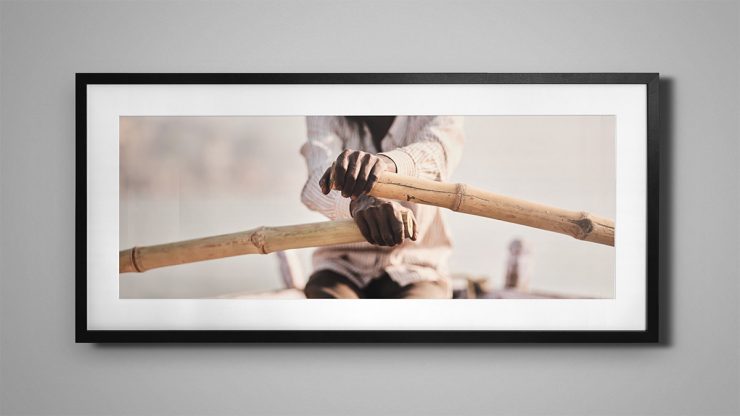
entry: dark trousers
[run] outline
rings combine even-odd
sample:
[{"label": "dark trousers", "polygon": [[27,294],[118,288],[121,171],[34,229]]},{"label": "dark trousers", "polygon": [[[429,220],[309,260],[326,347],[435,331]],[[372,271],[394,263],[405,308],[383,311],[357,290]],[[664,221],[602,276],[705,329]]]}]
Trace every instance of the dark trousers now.
[{"label": "dark trousers", "polygon": [[365,288],[361,288],[349,279],[333,271],[327,270],[318,270],[311,275],[304,289],[305,294],[307,298],[356,299],[364,298],[373,299],[430,299],[451,298],[447,280],[431,281],[421,281],[402,286],[396,282],[386,273],[372,280]]}]

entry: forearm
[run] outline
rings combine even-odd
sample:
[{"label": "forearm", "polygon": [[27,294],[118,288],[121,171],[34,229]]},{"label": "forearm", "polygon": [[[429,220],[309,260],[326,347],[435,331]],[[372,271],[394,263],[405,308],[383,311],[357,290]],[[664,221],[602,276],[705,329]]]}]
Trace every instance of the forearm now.
[{"label": "forearm", "polygon": [[351,218],[349,206],[350,200],[341,196],[339,192],[334,191],[324,195],[319,185],[319,180],[323,172],[317,171],[310,175],[305,183],[301,193],[301,202],[308,208],[313,211],[321,214],[331,220],[346,219]]},{"label": "forearm", "polygon": [[377,155],[385,164],[387,173],[388,172],[397,173],[397,166],[394,160],[384,154],[377,154]]},{"label": "forearm", "polygon": [[397,173],[402,175],[440,181],[446,180],[457,165],[461,157],[464,140],[464,134],[462,126],[462,117],[436,116],[434,117],[419,117],[414,120],[415,125],[411,130],[409,139],[405,145],[382,153],[378,156],[386,156],[394,162]]},{"label": "forearm", "polygon": [[396,173],[406,176],[421,178],[439,181],[444,180],[448,177],[451,170],[450,164],[448,163],[447,152],[445,148],[441,143],[433,142],[424,142],[422,143],[413,143],[406,146],[391,150],[380,155],[392,160]]}]

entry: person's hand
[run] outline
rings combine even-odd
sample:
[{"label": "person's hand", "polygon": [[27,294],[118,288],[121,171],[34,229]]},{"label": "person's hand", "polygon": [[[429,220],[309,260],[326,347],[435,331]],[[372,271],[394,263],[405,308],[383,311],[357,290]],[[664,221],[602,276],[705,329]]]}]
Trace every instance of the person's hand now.
[{"label": "person's hand", "polygon": [[362,234],[369,243],[380,246],[395,246],[402,243],[406,237],[416,242],[418,232],[413,212],[407,208],[394,201],[384,200],[364,195],[350,202],[350,211],[356,223]]},{"label": "person's hand", "polygon": [[361,151],[356,151],[347,149],[341,153],[331,167],[326,170],[319,182],[322,192],[326,195],[333,189],[341,191],[342,196],[356,199],[361,195],[366,194],[370,191],[382,172],[388,171],[395,172],[395,165],[391,159],[383,155],[376,155]]}]

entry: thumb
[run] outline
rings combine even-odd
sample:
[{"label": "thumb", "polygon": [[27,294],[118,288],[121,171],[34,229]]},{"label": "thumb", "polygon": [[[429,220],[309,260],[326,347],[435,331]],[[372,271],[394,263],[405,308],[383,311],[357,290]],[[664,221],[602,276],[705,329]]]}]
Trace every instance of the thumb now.
[{"label": "thumb", "polygon": [[412,233],[411,238],[409,238],[413,241],[416,241],[418,237],[418,227],[417,222],[413,213],[413,211],[409,210],[409,214],[411,219]]},{"label": "thumb", "polygon": [[331,190],[330,177],[331,179],[331,173],[333,166],[332,164],[332,167],[328,168],[322,176],[319,181],[319,183],[321,190],[324,195],[328,195]]}]

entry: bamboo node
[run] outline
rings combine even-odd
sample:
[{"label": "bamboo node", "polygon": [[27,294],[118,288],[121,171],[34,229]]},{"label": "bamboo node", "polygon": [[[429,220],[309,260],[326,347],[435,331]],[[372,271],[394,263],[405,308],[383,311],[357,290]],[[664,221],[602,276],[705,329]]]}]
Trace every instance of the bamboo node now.
[{"label": "bamboo node", "polygon": [[266,227],[263,226],[254,231],[250,236],[250,240],[254,246],[260,250],[261,254],[267,254],[265,245],[266,241],[265,233]]},{"label": "bamboo node", "polygon": [[139,266],[139,262],[137,261],[138,257],[138,254],[137,247],[133,247],[131,250],[131,262],[135,270],[139,273],[143,272],[144,270]]},{"label": "bamboo node", "polygon": [[576,225],[578,229],[574,236],[574,237],[578,239],[583,240],[592,232],[594,228],[594,224],[590,214],[586,212],[579,212],[580,218],[576,220],[571,220],[570,222]]},{"label": "bamboo node", "polygon": [[459,211],[461,205],[464,197],[466,193],[466,186],[465,184],[457,183],[455,187],[455,202],[454,200],[453,205],[451,208],[454,211]]}]

